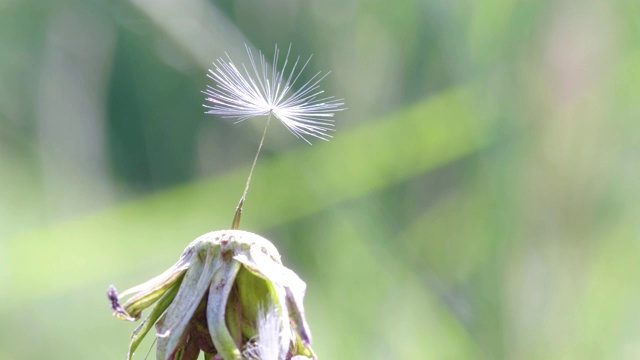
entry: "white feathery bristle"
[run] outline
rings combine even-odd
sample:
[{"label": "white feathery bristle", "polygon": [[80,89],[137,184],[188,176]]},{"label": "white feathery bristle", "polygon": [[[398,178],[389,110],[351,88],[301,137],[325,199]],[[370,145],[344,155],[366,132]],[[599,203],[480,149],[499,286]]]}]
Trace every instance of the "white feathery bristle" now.
[{"label": "white feathery bristle", "polygon": [[281,322],[282,319],[273,303],[270,303],[266,311],[261,306],[258,310],[258,314],[256,322],[257,334],[247,345],[246,349],[243,352],[243,356],[248,359],[257,360],[283,360],[288,351],[288,345],[285,349],[283,344],[289,344],[289,338],[284,339],[285,333]]},{"label": "white feathery bristle", "polygon": [[312,57],[302,64],[297,56],[291,68],[287,69],[291,47],[287,51],[282,68],[278,70],[279,49],[276,44],[272,66],[268,66],[263,53],[258,52],[259,65],[249,47],[245,45],[250,61],[249,70],[243,63],[240,69],[236,67],[229,56],[217,60],[207,76],[215,81],[215,85],[207,87],[203,93],[207,95],[206,100],[210,103],[203,105],[209,109],[207,113],[235,119],[239,122],[256,116],[272,114],[290,131],[296,136],[309,143],[307,136],[327,140],[332,136],[328,133],[334,130],[334,113],[343,110],[344,100],[323,96],[324,91],[319,89],[319,84],[329,73],[323,75],[320,71],[314,75],[305,83],[297,88],[296,83]]}]

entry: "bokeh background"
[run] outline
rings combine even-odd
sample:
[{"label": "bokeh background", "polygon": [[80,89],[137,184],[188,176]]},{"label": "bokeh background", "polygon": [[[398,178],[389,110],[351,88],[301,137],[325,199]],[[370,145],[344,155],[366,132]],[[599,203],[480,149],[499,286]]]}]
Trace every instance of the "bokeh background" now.
[{"label": "bokeh background", "polygon": [[[0,5],[0,359],[124,359],[130,333],[136,325],[113,319],[105,293],[110,283],[122,290],[156,275],[173,263],[191,240],[205,232],[228,228],[262,131],[264,118],[236,124],[204,113],[202,89],[211,82],[205,75],[212,61],[228,52],[237,62],[246,61],[244,43],[272,57],[274,45],[292,46],[294,56],[313,57],[305,77],[320,71],[333,72],[322,84],[327,93],[346,99],[348,110],[337,115],[335,139],[309,146],[275,124],[270,128],[245,209],[242,227],[267,237],[280,249],[284,262],[308,283],[306,305],[316,350],[321,359],[639,359],[640,351],[640,3],[636,0],[457,0],[179,0],[1,0]],[[144,360],[149,341],[135,357]]]}]

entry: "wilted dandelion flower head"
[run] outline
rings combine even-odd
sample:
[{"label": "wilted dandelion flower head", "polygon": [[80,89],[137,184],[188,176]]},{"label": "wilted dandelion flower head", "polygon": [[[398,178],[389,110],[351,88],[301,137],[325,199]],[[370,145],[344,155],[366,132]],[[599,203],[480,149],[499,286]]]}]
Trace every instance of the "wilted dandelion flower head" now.
[{"label": "wilted dandelion flower head", "polygon": [[[115,316],[132,322],[140,318],[144,309],[153,307],[147,317],[132,334],[127,359],[131,360],[135,351],[149,331],[155,326],[157,334],[156,360],[196,360],[203,351],[207,360],[268,360],[317,359],[311,347],[311,333],[305,318],[303,303],[306,285],[294,272],[283,265],[277,250],[271,242],[255,234],[239,230],[222,230],[204,234],[189,244],[175,264],[161,274],[144,283],[118,294],[114,287],[110,287],[108,294]],[[123,305],[119,302],[125,298],[129,298]]]},{"label": "wilted dandelion flower head", "polygon": [[[214,64],[214,68],[209,70],[208,77],[215,81],[215,85],[209,86],[202,92],[207,95],[205,107],[209,109],[207,113],[220,115],[225,118],[232,118],[240,122],[256,116],[273,115],[297,137],[309,142],[308,137],[312,137],[327,140],[332,136],[328,133],[333,130],[333,117],[335,112],[343,110],[344,100],[324,95],[324,91],[319,88],[319,84],[329,73],[323,74],[319,71],[303,84],[297,87],[301,75],[309,63],[311,56],[306,62],[302,63],[299,56],[293,61],[289,61],[291,45],[287,51],[282,68],[278,70],[278,63],[280,52],[276,45],[272,65],[268,64],[263,53],[259,52],[257,62],[249,47],[245,45],[250,61],[250,68],[242,64],[240,70],[233,62],[227,53],[227,58],[219,58]],[[287,66],[292,62],[293,66]]]}]

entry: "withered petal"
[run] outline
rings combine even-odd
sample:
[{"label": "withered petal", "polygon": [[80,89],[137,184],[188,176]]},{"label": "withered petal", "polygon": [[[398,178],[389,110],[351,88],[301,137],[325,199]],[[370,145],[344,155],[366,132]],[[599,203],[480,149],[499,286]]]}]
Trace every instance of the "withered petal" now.
[{"label": "withered petal", "polygon": [[148,307],[158,300],[175,282],[183,276],[194,260],[195,254],[192,247],[188,247],[183,253],[178,261],[168,269],[161,274],[151,279],[144,283],[128,289],[119,295],[120,300],[128,295],[137,293],[128,300],[123,306],[124,310],[134,319],[139,318],[141,311]]},{"label": "withered petal", "polygon": [[168,308],[164,316],[160,319],[156,325],[157,337],[157,360],[167,360],[177,345],[186,327],[190,321],[192,316],[208,288],[214,273],[220,265],[220,249],[217,247],[206,246],[195,251],[207,251],[204,261],[198,256],[194,256],[194,262],[185,275],[178,292],[174,300]]},{"label": "withered petal", "polygon": [[229,331],[225,322],[225,317],[226,303],[232,289],[237,274],[242,264],[231,259],[222,262],[222,265],[214,275],[209,290],[209,295],[207,307],[207,321],[212,340],[220,356],[226,360],[241,360],[242,356]]}]

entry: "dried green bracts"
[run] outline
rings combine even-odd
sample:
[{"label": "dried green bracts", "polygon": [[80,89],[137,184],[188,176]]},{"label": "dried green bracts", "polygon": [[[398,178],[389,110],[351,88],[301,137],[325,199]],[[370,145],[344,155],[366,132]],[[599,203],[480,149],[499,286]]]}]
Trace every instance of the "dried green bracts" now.
[{"label": "dried green bracts", "polygon": [[[154,325],[157,333],[157,360],[194,360],[204,351],[207,360],[223,360],[258,359],[263,360],[316,359],[311,347],[311,334],[305,319],[303,301],[306,285],[294,272],[282,265],[277,249],[267,240],[255,234],[238,230],[225,230],[208,233],[199,237],[187,246],[177,263],[158,276],[119,295],[112,286],[108,293],[115,316],[129,321],[139,320],[143,310],[155,304],[148,316],[134,331],[132,335],[127,359],[131,359],[136,348]],[[119,301],[128,296],[128,300],[122,306]]]}]

